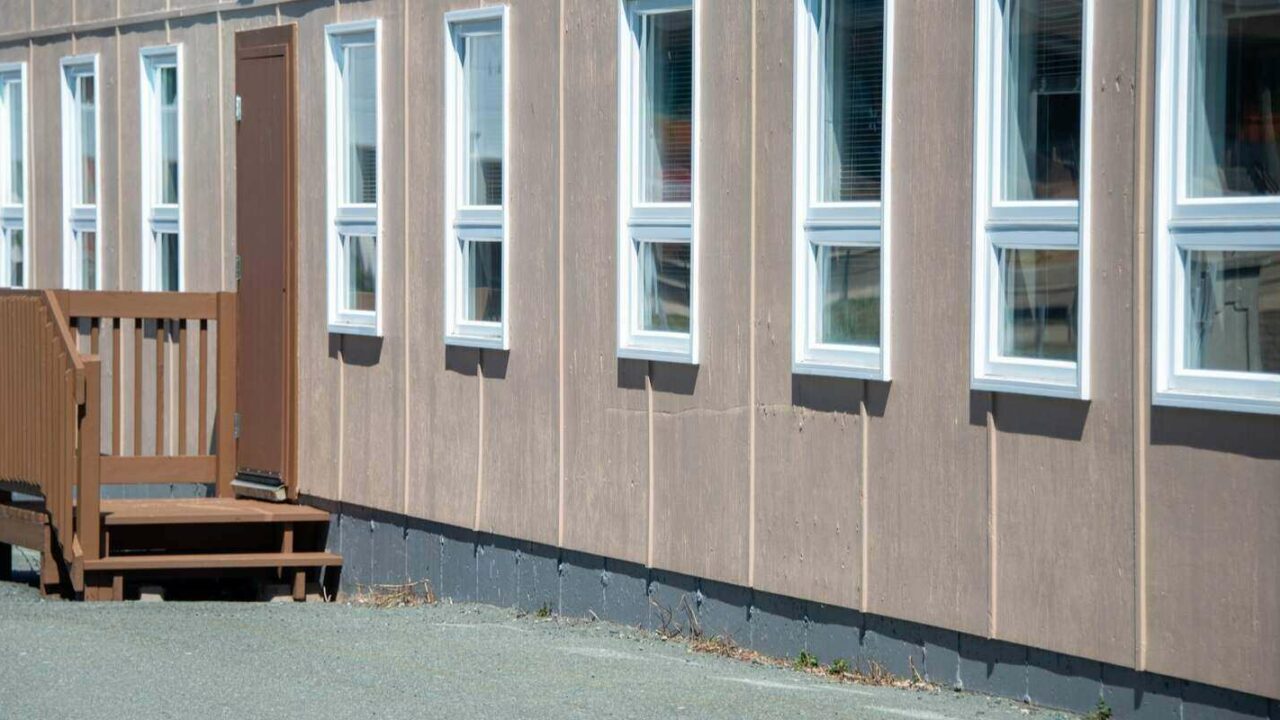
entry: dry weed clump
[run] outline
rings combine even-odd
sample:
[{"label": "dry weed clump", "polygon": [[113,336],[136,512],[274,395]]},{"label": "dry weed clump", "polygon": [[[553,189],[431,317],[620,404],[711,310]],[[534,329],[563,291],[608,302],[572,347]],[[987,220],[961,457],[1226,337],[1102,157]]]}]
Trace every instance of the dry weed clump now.
[{"label": "dry weed clump", "polygon": [[351,599],[351,605],[381,609],[411,607],[436,604],[437,597],[428,580],[421,580],[416,582],[401,584],[356,584],[356,594]]},{"label": "dry weed clump", "polygon": [[[828,665],[823,665],[811,653],[803,652],[796,659],[774,658],[737,645],[732,639],[721,636],[705,637],[695,609],[686,596],[682,596],[681,601],[674,610],[662,606],[651,598],[651,603],[657,611],[659,623],[656,632],[663,640],[683,642],[694,652],[710,654],[759,665],[793,669],[798,671],[839,681],[864,685],[933,691],[939,687],[927,681],[909,660],[911,676],[906,678],[897,676],[875,660],[851,663],[844,659],[838,659]],[[688,619],[683,624],[678,617],[682,612]]]}]

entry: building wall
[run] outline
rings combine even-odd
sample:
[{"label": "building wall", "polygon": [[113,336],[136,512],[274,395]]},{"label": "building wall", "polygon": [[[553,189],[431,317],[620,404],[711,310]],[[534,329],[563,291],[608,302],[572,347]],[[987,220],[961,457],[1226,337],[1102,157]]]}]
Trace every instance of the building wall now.
[{"label": "building wall", "polygon": [[[1079,402],[970,391],[968,362],[972,200],[973,4],[897,0],[891,182],[893,382],[804,378],[790,373],[793,10],[790,2],[700,0],[703,105],[699,172],[703,362],[695,368],[615,358],[617,3],[594,0],[512,0],[511,352],[446,349],[443,343],[443,11],[481,4],[467,0],[57,0],[0,0],[0,59],[32,63],[35,278],[42,287],[61,283],[58,58],[93,51],[102,57],[105,287],[138,288],[138,49],[178,41],[185,53],[187,271],[190,290],[232,288],[235,236],[234,34],[276,22],[299,25],[301,488],[309,495],[1036,647],[1280,699],[1280,469],[1280,418],[1150,407],[1149,386],[1152,0],[1097,2],[1092,152],[1093,401]],[[384,338],[331,336],[325,327],[324,25],[368,17],[384,18]]]}]

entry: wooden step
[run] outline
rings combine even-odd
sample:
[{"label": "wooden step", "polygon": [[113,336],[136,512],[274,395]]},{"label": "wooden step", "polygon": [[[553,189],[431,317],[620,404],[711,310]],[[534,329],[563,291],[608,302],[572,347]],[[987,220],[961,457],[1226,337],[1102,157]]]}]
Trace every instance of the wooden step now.
[{"label": "wooden step", "polygon": [[273,503],[241,498],[197,498],[181,499],[103,500],[101,506],[103,524],[107,526],[266,523],[326,523],[330,520],[328,512],[307,506]]},{"label": "wooden step", "polygon": [[272,568],[276,567],[303,568],[341,566],[342,560],[339,555],[326,552],[197,554],[181,555],[154,554],[150,555],[127,555],[84,561],[84,571],[104,572],[138,570],[150,571],[161,570],[187,570],[233,568]]}]

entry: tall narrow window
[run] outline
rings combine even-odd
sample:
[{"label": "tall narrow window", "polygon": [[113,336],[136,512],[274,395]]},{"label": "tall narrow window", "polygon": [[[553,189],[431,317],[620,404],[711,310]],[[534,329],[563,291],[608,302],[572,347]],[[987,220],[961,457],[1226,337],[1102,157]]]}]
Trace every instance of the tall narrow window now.
[{"label": "tall narrow window", "polygon": [[696,199],[697,48],[695,12],[689,0],[624,0],[620,31],[620,121],[618,354],[623,357],[691,363],[698,362],[697,308],[698,304],[696,234],[694,230]]},{"label": "tall narrow window", "polygon": [[1154,400],[1160,404],[1280,414],[1280,0],[1165,0],[1160,4],[1159,83],[1155,306]]},{"label": "tall narrow window", "polygon": [[328,314],[331,333],[381,335],[381,299],[379,289],[381,268],[379,199],[380,175],[380,64],[378,54],[379,22],[371,21],[328,26],[327,97],[329,239],[329,281]]},{"label": "tall narrow window", "polygon": [[26,66],[22,63],[0,65],[0,287],[27,287],[29,283],[29,249],[26,230],[27,210],[26,191],[28,176],[26,158],[28,131],[25,90]]},{"label": "tall narrow window", "polygon": [[64,238],[64,286],[73,289],[100,290],[100,275],[98,190],[99,180],[98,153],[98,127],[97,56],[63,58],[62,119]]},{"label": "tall narrow window", "polygon": [[479,347],[505,348],[509,347],[508,316],[505,179],[507,164],[505,7],[497,7],[446,13],[446,99],[447,127],[446,208],[446,343]]},{"label": "tall narrow window", "polygon": [[793,368],[794,372],[888,380],[888,268],[886,218],[888,132],[883,119],[887,116],[892,0],[806,0],[797,4],[796,29],[794,253],[793,268]]},{"label": "tall narrow window", "polygon": [[143,49],[141,134],[143,188],[143,287],[152,291],[181,291],[184,287],[184,258],[181,202],[182,198],[181,172],[183,131],[182,126],[180,53],[176,46]]},{"label": "tall narrow window", "polygon": [[1084,399],[1089,395],[1089,299],[1087,226],[1088,206],[1089,101],[1088,96],[1091,0],[978,0],[978,75],[976,84],[977,144],[975,155],[975,215],[972,386],[979,389],[1018,392]]}]

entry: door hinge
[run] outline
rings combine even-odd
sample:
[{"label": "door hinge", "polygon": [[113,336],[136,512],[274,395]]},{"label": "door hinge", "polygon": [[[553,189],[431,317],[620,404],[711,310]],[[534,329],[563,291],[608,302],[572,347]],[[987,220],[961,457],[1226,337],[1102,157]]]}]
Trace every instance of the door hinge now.
[{"label": "door hinge", "polygon": [[233,416],[233,436],[235,439],[239,439],[241,435],[241,414],[237,411]]},{"label": "door hinge", "polygon": [[242,120],[242,97],[238,94],[236,94],[234,100],[234,109],[235,121],[238,125]]}]

